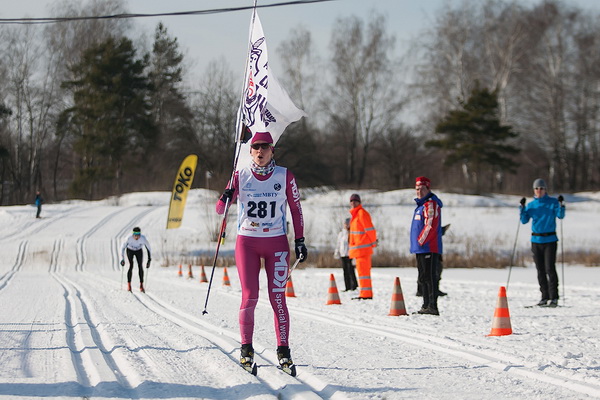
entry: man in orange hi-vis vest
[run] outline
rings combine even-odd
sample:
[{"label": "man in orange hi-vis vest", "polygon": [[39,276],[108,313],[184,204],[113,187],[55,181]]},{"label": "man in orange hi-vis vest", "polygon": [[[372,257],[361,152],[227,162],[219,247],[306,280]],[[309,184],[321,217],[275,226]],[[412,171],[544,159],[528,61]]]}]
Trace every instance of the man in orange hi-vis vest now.
[{"label": "man in orange hi-vis vest", "polygon": [[373,248],[377,246],[377,238],[376,231],[372,223],[370,215],[362,206],[359,194],[352,194],[350,198],[351,209],[350,212],[352,217],[350,222],[349,243],[349,257],[355,260],[359,279],[359,296],[352,299],[364,300],[368,300],[373,298],[371,278],[371,256],[373,253]]}]

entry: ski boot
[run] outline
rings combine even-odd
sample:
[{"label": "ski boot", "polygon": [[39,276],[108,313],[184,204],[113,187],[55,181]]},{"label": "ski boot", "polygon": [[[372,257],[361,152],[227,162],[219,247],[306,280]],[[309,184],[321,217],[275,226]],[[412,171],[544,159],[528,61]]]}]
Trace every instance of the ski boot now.
[{"label": "ski boot", "polygon": [[558,299],[551,299],[545,307],[554,308],[558,307]]},{"label": "ski boot", "polygon": [[431,306],[426,306],[428,307],[422,306],[422,307],[418,312],[417,310],[417,314],[430,315],[439,315],[439,311],[438,311],[437,307]]},{"label": "ski boot", "polygon": [[128,287],[127,289],[130,293],[132,291],[131,284],[131,282],[129,282],[127,283]]},{"label": "ski boot", "polygon": [[296,368],[291,357],[289,346],[277,346],[277,356],[279,361],[280,367],[284,372],[292,376],[296,377]]},{"label": "ski boot", "polygon": [[240,365],[248,372],[256,376],[257,374],[257,366],[253,359],[254,357],[254,352],[252,344],[242,344],[241,349]]},{"label": "ski boot", "polygon": [[142,282],[140,285],[140,292],[145,293],[145,290]]}]

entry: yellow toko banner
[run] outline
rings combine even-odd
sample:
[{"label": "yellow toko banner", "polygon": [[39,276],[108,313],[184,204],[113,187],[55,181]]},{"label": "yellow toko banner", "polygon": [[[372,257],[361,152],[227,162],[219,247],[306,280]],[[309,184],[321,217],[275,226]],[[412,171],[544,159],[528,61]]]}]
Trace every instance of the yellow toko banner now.
[{"label": "yellow toko banner", "polygon": [[189,155],[184,160],[181,165],[177,174],[172,192],[169,209],[167,225],[167,229],[175,229],[180,227],[183,217],[184,210],[188,192],[192,185],[197,164],[198,158],[196,155]]}]

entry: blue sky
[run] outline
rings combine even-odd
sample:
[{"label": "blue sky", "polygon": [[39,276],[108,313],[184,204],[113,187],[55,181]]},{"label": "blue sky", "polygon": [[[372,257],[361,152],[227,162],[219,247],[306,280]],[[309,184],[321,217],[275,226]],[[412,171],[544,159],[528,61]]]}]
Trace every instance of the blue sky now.
[{"label": "blue sky", "polygon": [[[280,42],[289,37],[291,28],[302,26],[311,32],[319,54],[324,55],[328,47],[331,29],[337,18],[353,15],[366,16],[373,10],[388,16],[388,30],[395,35],[399,49],[404,49],[428,27],[433,25],[436,12],[448,4],[458,4],[457,0],[336,0],[330,2],[263,9],[259,12],[269,47],[270,58],[273,68],[277,71],[277,62],[275,50]],[[192,72],[201,73],[209,61],[224,57],[234,72],[238,69],[242,75],[247,46],[248,32],[251,12],[248,10],[228,13],[199,16],[185,16],[161,18],[171,35],[177,37],[182,48],[191,64]],[[130,11],[134,13],[154,13],[201,10],[228,7],[249,6],[253,4],[251,0],[126,0]],[[23,0],[19,1],[4,1],[0,10],[0,18],[34,17],[48,16],[48,5],[54,2],[46,0]],[[140,18],[135,21],[140,33],[146,30],[149,43],[159,18]],[[600,0],[569,0],[565,3],[576,5],[582,8],[600,11]],[[278,0],[259,0],[258,4],[269,4]],[[529,3],[537,3],[542,0],[520,0]]]}]

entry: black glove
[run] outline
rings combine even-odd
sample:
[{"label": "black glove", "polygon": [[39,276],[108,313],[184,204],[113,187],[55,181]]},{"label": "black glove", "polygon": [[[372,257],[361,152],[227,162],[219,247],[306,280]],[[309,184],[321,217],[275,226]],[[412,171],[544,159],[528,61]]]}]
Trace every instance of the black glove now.
[{"label": "black glove", "polygon": [[561,206],[564,200],[564,197],[561,195],[559,195],[558,198],[559,203],[561,203]]},{"label": "black glove", "polygon": [[252,138],[252,133],[250,129],[244,124],[242,126],[242,131],[240,136],[241,142],[245,144],[246,143]]},{"label": "black glove", "polygon": [[521,206],[522,206],[524,207],[526,203],[526,199],[524,196],[520,201]]},{"label": "black glove", "polygon": [[448,224],[442,227],[442,236],[445,235],[446,231],[449,229],[450,225],[451,224]]},{"label": "black glove", "polygon": [[306,247],[304,243],[304,237],[296,239],[295,240],[295,251],[296,257],[298,260],[299,258],[301,263],[305,261],[307,257],[308,252]]},{"label": "black glove", "polygon": [[121,266],[124,266],[125,265],[125,261],[123,260],[121,260],[120,263]]},{"label": "black glove", "polygon": [[233,197],[234,191],[234,189],[230,188],[225,190],[220,198],[221,201],[225,203],[226,203],[229,201],[230,204]]},{"label": "black glove", "polygon": [[150,258],[147,262],[146,268],[148,268],[146,269],[150,268],[151,260]]}]

